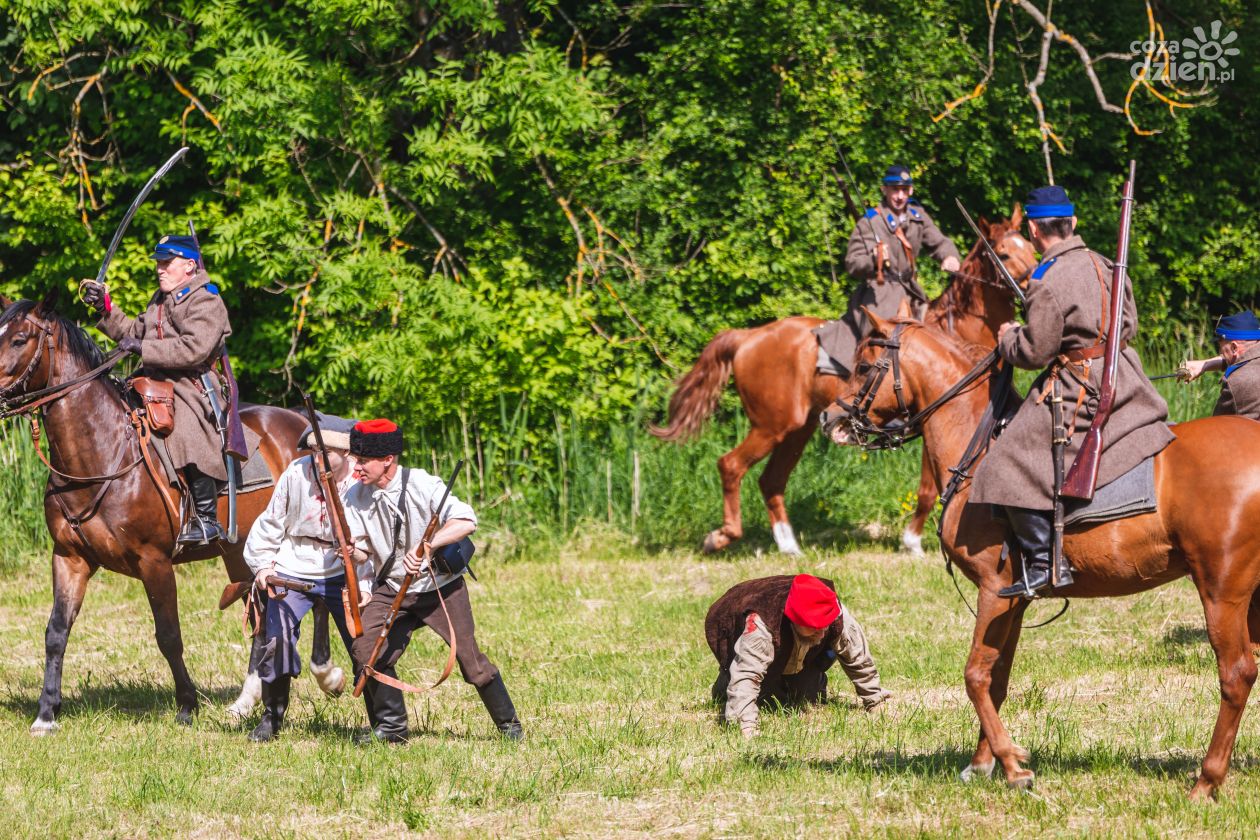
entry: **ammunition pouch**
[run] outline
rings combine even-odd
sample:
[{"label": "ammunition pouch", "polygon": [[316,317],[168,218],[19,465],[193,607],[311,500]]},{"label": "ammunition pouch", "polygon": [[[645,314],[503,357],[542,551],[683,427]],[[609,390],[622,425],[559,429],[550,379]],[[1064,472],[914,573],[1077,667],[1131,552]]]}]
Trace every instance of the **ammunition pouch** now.
[{"label": "ammunition pouch", "polygon": [[152,431],[161,435],[169,435],[174,429],[174,386],[172,382],[140,376],[135,376],[129,382],[131,388],[142,400]]},{"label": "ammunition pouch", "polygon": [[444,546],[434,551],[432,561],[435,569],[438,573],[446,575],[458,575],[467,571],[471,560],[475,552],[475,546],[469,538],[465,537],[457,542]]}]

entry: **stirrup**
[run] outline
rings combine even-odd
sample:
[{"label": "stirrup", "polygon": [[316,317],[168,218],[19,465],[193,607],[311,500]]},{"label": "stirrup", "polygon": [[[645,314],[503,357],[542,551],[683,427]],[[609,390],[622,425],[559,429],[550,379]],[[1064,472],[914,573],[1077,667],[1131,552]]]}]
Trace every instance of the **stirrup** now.
[{"label": "stirrup", "polygon": [[223,538],[226,534],[216,520],[210,519],[208,525],[206,520],[194,513],[189,519],[175,542],[180,544],[205,545]]}]

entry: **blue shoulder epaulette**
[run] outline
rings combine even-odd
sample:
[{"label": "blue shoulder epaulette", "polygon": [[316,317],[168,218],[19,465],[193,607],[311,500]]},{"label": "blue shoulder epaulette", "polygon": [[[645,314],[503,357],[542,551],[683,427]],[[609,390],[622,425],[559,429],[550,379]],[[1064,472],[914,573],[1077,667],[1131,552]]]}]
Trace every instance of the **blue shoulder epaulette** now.
[{"label": "blue shoulder epaulette", "polygon": [[1030,280],[1041,280],[1048,269],[1057,261],[1057,257],[1053,257],[1040,263],[1034,270],[1030,276]]},{"label": "blue shoulder epaulette", "polygon": [[207,283],[204,287],[207,291],[214,295],[219,295],[220,291],[216,284],[212,283]]},{"label": "blue shoulder epaulette", "polygon": [[865,215],[866,218],[871,219],[877,217],[878,213],[874,208],[869,208],[869,206],[866,210]]},{"label": "blue shoulder epaulette", "polygon": [[1226,379],[1237,369],[1255,360],[1253,359],[1248,359],[1229,366],[1224,370],[1223,378]]}]

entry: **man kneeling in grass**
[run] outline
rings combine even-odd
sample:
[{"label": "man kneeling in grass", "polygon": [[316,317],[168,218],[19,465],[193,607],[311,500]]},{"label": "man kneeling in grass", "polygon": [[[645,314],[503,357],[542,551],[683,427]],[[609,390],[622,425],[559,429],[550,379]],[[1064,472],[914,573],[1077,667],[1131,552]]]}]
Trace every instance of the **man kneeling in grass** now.
[{"label": "man kneeling in grass", "polygon": [[731,588],[710,607],[705,624],[706,639],[720,666],[713,688],[714,701],[724,704],[723,720],[738,723],[744,736],[751,738],[759,732],[759,706],[770,702],[785,706],[826,702],[827,671],[837,658],[868,712],[892,696],[880,686],[880,677],[870,654],[862,626],[840,604],[831,581],[804,574],[795,576],[781,575],[745,581]]}]

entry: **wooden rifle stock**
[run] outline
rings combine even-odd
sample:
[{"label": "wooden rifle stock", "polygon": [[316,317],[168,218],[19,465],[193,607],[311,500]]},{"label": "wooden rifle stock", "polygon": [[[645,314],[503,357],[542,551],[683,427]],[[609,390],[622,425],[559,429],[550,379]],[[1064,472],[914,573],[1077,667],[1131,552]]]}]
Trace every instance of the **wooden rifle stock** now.
[{"label": "wooden rifle stock", "polygon": [[361,594],[354,561],[354,547],[350,538],[343,507],[313,403],[309,394],[302,391],[301,395],[309,416],[317,450],[312,460],[315,471],[324,499],[333,537],[334,547],[343,564],[345,573],[345,585],[341,595],[349,633],[352,638],[358,638],[363,632],[360,604]]},{"label": "wooden rifle stock", "polygon": [[1128,179],[1123,188],[1116,260],[1114,264],[1110,298],[1103,374],[1098,406],[1079,453],[1065,476],[1060,495],[1065,498],[1091,500],[1096,487],[1103,443],[1102,431],[1113,408],[1116,386],[1115,382],[1122,340],[1121,335],[1127,278],[1127,264],[1134,197],[1135,161],[1130,159]]},{"label": "wooden rifle stock", "polygon": [[[374,667],[409,589],[416,577],[408,572],[404,577],[398,592],[393,600],[378,637],[366,661],[353,690],[353,697],[360,697],[370,676],[374,673]],[[441,512],[449,495],[451,487],[462,469],[464,462],[461,458],[456,464],[442,496],[435,509],[432,511],[421,540],[422,545],[430,541],[440,526]],[[436,579],[432,567],[432,558],[430,558],[428,569],[436,584]],[[452,645],[456,642],[452,635],[451,641]]]}]

